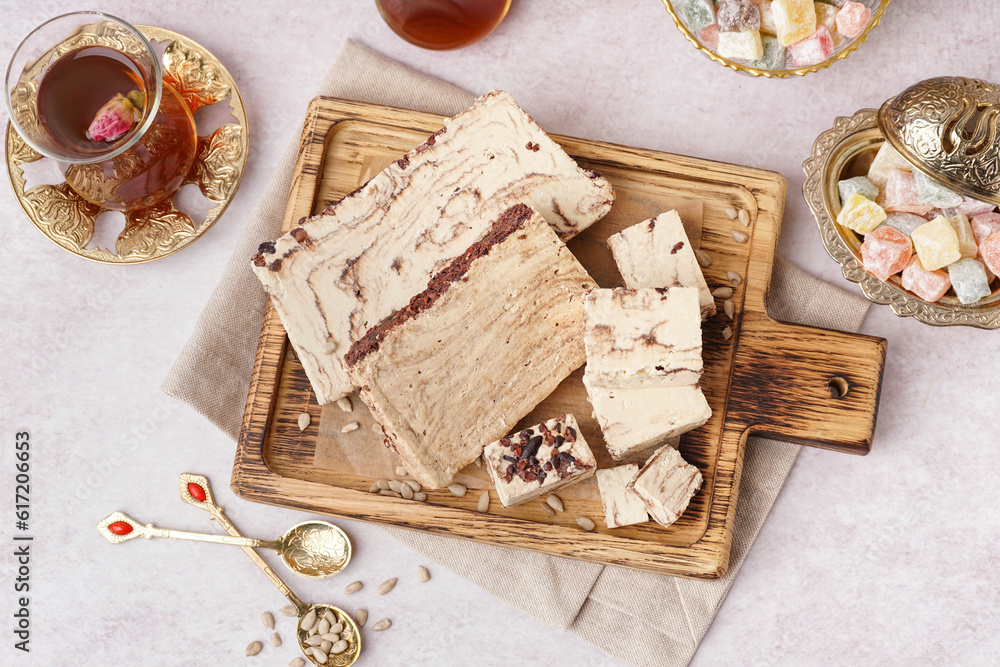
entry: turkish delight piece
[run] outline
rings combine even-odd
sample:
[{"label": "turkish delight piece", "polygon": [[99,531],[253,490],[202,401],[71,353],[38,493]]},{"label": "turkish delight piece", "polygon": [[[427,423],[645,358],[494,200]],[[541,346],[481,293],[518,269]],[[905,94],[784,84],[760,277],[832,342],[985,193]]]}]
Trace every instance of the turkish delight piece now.
[{"label": "turkish delight piece", "polygon": [[984,265],[975,259],[964,257],[948,266],[948,273],[951,280],[953,290],[961,303],[967,305],[973,304],[991,294],[989,283]]},{"label": "turkish delight piece", "polygon": [[982,259],[989,271],[996,275],[1000,275],[1000,232],[995,232],[984,240],[979,246]]},{"label": "turkish delight piece", "polygon": [[[764,34],[773,36],[777,34],[777,27],[774,20],[774,16],[772,8],[772,0],[752,0],[758,7],[761,17],[761,26],[760,31]],[[767,48],[765,44],[765,53]]]},{"label": "turkish delight piece", "polygon": [[768,70],[780,70],[786,68],[787,50],[775,37],[769,36],[762,36],[762,57],[750,65],[754,68]]},{"label": "turkish delight piece", "polygon": [[940,216],[931,221],[926,223],[912,232],[911,237],[915,250],[921,261],[921,265],[928,271],[940,269],[962,258],[957,234],[949,221],[944,216]]},{"label": "turkish delight piece", "polygon": [[455,473],[480,455],[484,445],[502,437],[584,361],[582,298],[595,283],[539,214],[523,204],[514,205],[494,222],[486,236],[442,269],[429,282],[426,289],[352,345],[345,358],[353,385],[385,432],[388,446],[399,454],[407,470],[423,484],[434,489],[449,485]]},{"label": "turkish delight piece", "polygon": [[610,211],[614,195],[606,179],[580,168],[518,105],[510,94],[494,91],[479,98],[470,109],[445,122],[443,129],[368,181],[366,185],[274,241],[262,244],[251,265],[277,310],[321,405],[353,391],[342,361],[350,346],[426,287],[428,279],[487,233],[492,222],[513,204],[524,202],[536,208],[561,238],[568,239]]},{"label": "turkish delight piece", "polygon": [[777,36],[782,45],[788,46],[809,37],[816,31],[817,19],[813,0],[773,0],[771,5]]},{"label": "turkish delight piece", "polygon": [[828,29],[824,26],[819,26],[812,34],[803,39],[788,46],[788,64],[793,67],[805,67],[817,64],[827,59],[834,52],[834,45],[832,37]]},{"label": "turkish delight piece", "polygon": [[750,30],[741,32],[720,32],[717,50],[720,56],[734,60],[754,61],[764,56],[760,32],[756,30]]},{"label": "turkish delight piece", "polygon": [[914,173],[897,169],[892,169],[888,172],[882,204],[887,212],[906,212],[918,215],[925,215],[932,211],[935,207],[919,202]]},{"label": "turkish delight piece", "polygon": [[674,523],[688,507],[690,500],[701,486],[703,478],[699,470],[685,461],[677,450],[669,446],[664,446],[651,457],[628,487],[642,499],[651,518],[666,527]]},{"label": "turkish delight piece", "polygon": [[919,170],[913,172],[919,201],[937,208],[953,208],[963,204],[963,199],[961,195],[936,182]]},{"label": "turkish delight piece", "polygon": [[680,218],[676,211],[668,211],[653,218],[627,228],[608,238],[607,242],[626,287],[633,289],[645,287],[692,287],[697,289],[702,319],[706,319],[716,313],[715,301],[710,291]]},{"label": "turkish delight piece", "polygon": [[713,51],[717,51],[719,40],[719,32],[717,24],[714,23],[698,31],[698,38],[702,43]]},{"label": "turkish delight piece", "polygon": [[882,280],[887,280],[892,276],[901,272],[906,268],[912,255],[912,244],[910,238],[895,228],[883,225],[866,235],[860,249],[865,269]]},{"label": "turkish delight piece", "polygon": [[712,411],[700,387],[694,384],[678,387],[655,387],[631,389],[595,386],[585,372],[584,383],[588,397],[602,431],[609,454],[617,461],[630,454],[664,444],[680,435],[703,425],[710,419]]},{"label": "turkish delight piece", "polygon": [[1000,232],[1000,213],[984,213],[971,218],[970,223],[977,245],[981,245],[988,237],[995,233]]},{"label": "turkish delight piece", "polygon": [[867,234],[884,222],[887,216],[883,208],[876,203],[863,197],[859,194],[854,194],[846,202],[837,217],[837,222],[861,234]]},{"label": "turkish delight piece", "polygon": [[720,32],[734,32],[759,31],[761,24],[761,18],[759,8],[749,0],[720,0],[717,4],[716,21]]},{"label": "turkish delight piece", "polygon": [[483,450],[484,463],[494,483],[499,499],[504,507],[518,505],[594,475],[597,468],[596,460],[580,431],[574,416],[566,414],[490,443]]},{"label": "turkish delight piece", "polygon": [[879,194],[879,189],[867,178],[863,176],[859,176],[842,180],[838,182],[838,189],[841,202],[845,202],[854,194],[859,194],[869,200],[875,201]]},{"label": "turkish delight piece", "polygon": [[905,171],[912,171],[912,165],[903,158],[891,145],[888,141],[884,141],[870,166],[866,177],[882,191],[885,187],[887,182],[889,170],[898,169]]},{"label": "turkish delight piece", "polygon": [[901,275],[901,284],[903,288],[909,290],[924,300],[932,303],[937,301],[947,293],[951,286],[951,281],[947,272],[942,270],[927,271],[921,264],[918,256],[914,255]]},{"label": "turkish delight piece", "polygon": [[584,341],[587,365],[586,373],[592,385],[621,388],[678,386],[698,383],[703,369],[701,319],[698,289],[686,287],[629,289],[623,288],[590,290],[584,297]]},{"label": "turkish delight piece", "polygon": [[880,227],[887,226],[894,228],[906,235],[910,236],[914,230],[926,223],[928,219],[909,213],[897,213],[888,213],[886,219]]},{"label": "turkish delight piece", "polygon": [[714,5],[712,0],[681,0],[680,7],[689,27],[692,31],[697,32],[710,25],[716,23],[716,14]]},{"label": "turkish delight piece", "polygon": [[956,233],[958,239],[960,252],[963,257],[968,257],[975,258],[978,254],[978,245],[969,220],[966,215],[956,214],[947,218]]},{"label": "turkish delight piece", "polygon": [[853,38],[859,35],[867,25],[871,18],[871,10],[863,4],[859,2],[845,2],[836,15],[836,23],[838,32],[846,37]]},{"label": "turkish delight piece", "polygon": [[836,17],[838,10],[833,5],[822,2],[814,2],[814,7],[817,18],[817,26],[822,25],[826,27],[830,33],[836,32]]},{"label": "turkish delight piece", "polygon": [[967,216],[971,218],[978,215],[995,211],[997,205],[987,202],[983,202],[963,195],[961,204],[956,207],[956,212]]},{"label": "turkish delight piece", "polygon": [[627,464],[613,468],[597,470],[596,475],[607,528],[615,528],[647,522],[649,518],[643,499],[627,488],[628,484],[638,475],[639,467],[635,464]]}]

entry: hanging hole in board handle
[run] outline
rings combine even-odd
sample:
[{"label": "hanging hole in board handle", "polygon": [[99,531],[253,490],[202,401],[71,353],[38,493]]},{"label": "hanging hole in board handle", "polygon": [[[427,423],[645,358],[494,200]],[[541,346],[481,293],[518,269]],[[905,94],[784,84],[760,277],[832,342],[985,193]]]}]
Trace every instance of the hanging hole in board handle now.
[{"label": "hanging hole in board handle", "polygon": [[843,398],[849,392],[849,385],[846,379],[840,376],[833,376],[828,383],[828,387],[833,398]]}]

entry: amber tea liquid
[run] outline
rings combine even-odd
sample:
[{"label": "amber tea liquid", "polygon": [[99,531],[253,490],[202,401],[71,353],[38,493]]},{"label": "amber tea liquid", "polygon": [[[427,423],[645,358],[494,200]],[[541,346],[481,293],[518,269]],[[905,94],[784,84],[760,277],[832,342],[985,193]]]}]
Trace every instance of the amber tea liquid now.
[{"label": "amber tea liquid", "polygon": [[[194,120],[188,108],[173,89],[164,82],[156,116],[144,135],[127,151],[109,160],[88,164],[74,164],[66,167],[66,180],[83,198],[111,209],[128,210],[149,206],[163,200],[179,188],[193,163],[197,140]],[[92,141],[87,136],[87,130],[101,107],[118,94],[125,95],[134,90],[142,91],[147,96],[147,108],[125,136],[140,131],[147,116],[149,100],[155,95],[138,66],[125,54],[104,46],[89,46],[66,53],[49,66],[40,82],[37,103],[39,122],[53,141],[84,160],[91,156],[98,161],[116,142]]]},{"label": "amber tea liquid", "polygon": [[478,41],[493,31],[503,19],[509,8],[511,0],[376,0],[380,12],[387,23],[395,32],[408,41],[423,48],[443,50],[460,48]]}]

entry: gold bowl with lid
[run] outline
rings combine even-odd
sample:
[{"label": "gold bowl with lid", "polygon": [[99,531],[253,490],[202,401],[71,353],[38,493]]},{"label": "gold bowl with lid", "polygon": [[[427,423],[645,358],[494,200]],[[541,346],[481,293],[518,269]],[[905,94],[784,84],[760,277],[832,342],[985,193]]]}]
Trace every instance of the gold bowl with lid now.
[{"label": "gold bowl with lid", "polygon": [[838,117],[833,126],[814,141],[812,156],[803,163],[806,178],[802,192],[817,221],[823,243],[831,257],[840,263],[845,278],[859,284],[866,297],[874,303],[889,305],[896,314],[936,326],[963,325],[987,329],[1000,329],[1000,278],[991,282],[992,293],[974,304],[964,305],[950,293],[933,304],[902,288],[898,274],[886,282],[865,271],[859,250],[864,237],[835,221],[841,209],[838,181],[865,174],[879,149],[887,140],[913,167],[953,191],[981,201],[1000,205],[1000,87],[983,81],[959,77],[938,77],[917,83],[884,103],[880,109],[862,109],[850,117]]}]

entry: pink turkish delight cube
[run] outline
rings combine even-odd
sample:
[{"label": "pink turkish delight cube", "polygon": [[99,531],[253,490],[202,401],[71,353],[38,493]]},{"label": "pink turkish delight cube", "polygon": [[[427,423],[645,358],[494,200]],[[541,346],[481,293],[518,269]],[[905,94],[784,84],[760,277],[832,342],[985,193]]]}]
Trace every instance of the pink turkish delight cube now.
[{"label": "pink turkish delight cube", "polygon": [[867,25],[871,18],[871,10],[859,2],[846,2],[838,12],[835,20],[838,33],[846,37],[853,38],[859,35]]},{"label": "pink turkish delight cube", "polygon": [[887,280],[892,276],[899,273],[905,269],[910,261],[913,252],[910,238],[895,228],[887,226],[881,226],[866,235],[860,249],[865,269],[882,280]]},{"label": "pink turkish delight cube", "polygon": [[984,263],[991,273],[995,275],[1000,275],[1000,231],[992,234],[980,244],[979,249],[980,255]]},{"label": "pink turkish delight cube", "polygon": [[884,199],[883,208],[889,212],[905,212],[923,216],[932,211],[934,207],[920,202],[919,203],[914,174],[898,169],[893,169],[888,172],[887,181],[884,191]]},{"label": "pink turkish delight cube", "polygon": [[717,51],[719,42],[719,32],[717,23],[713,23],[699,31],[698,36],[700,42],[713,51]]},{"label": "pink turkish delight cube", "polygon": [[788,64],[793,67],[803,67],[817,64],[827,59],[834,52],[834,42],[828,29],[821,25],[809,36],[787,47],[788,55]]},{"label": "pink turkish delight cube", "polygon": [[987,202],[983,202],[963,195],[963,200],[961,204],[956,207],[956,212],[965,215],[970,218],[978,215],[995,211],[996,207],[995,205]]},{"label": "pink turkish delight cube", "polygon": [[977,245],[981,246],[988,237],[995,233],[1000,232],[1000,214],[996,213],[984,213],[971,218],[970,223]]},{"label": "pink turkish delight cube", "polygon": [[902,273],[901,280],[902,287],[912,292],[926,301],[935,302],[945,295],[952,285],[949,274],[943,270],[927,271],[921,264],[918,257],[914,255]]}]

